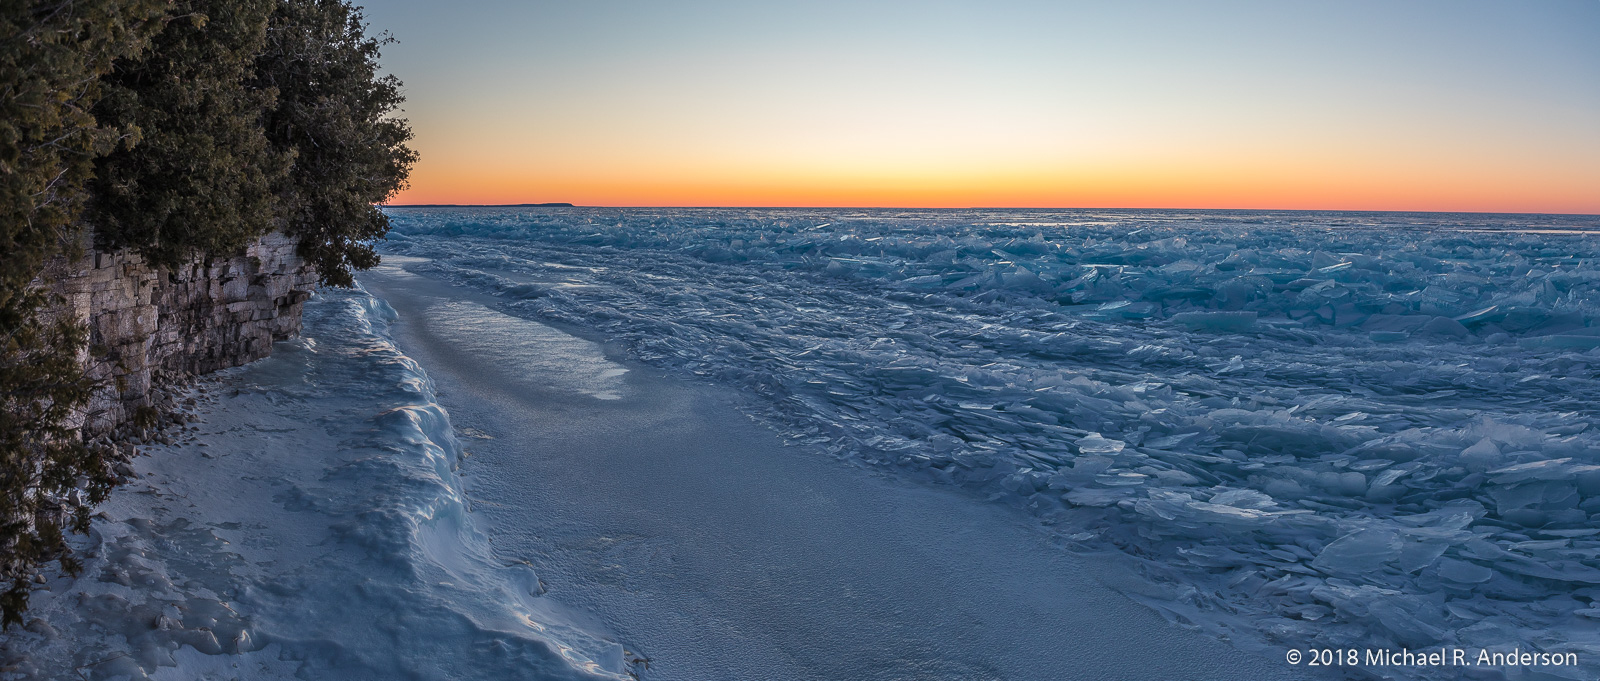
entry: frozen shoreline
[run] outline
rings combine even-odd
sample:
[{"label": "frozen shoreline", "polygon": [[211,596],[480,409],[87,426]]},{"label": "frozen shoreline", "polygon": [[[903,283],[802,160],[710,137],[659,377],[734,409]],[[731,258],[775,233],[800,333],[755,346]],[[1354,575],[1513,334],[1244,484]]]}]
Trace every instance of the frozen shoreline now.
[{"label": "frozen shoreline", "polygon": [[[4,679],[574,678],[995,679],[1053,678],[1067,670],[1097,678],[1303,678],[1305,670],[1242,653],[1197,632],[1181,630],[1094,580],[1091,565],[1069,557],[1013,512],[876,475],[780,441],[734,409],[731,395],[625,369],[589,341],[476,306],[473,293],[418,278],[397,287],[395,267],[371,276],[408,309],[429,292],[455,295],[431,302],[464,314],[420,316],[393,326],[393,308],[361,291],[321,293],[308,307],[306,338],[281,345],[271,358],[200,381],[198,430],[135,461],[138,477],[102,506],[93,535],[77,542],[87,568],[77,580],[58,576],[36,594],[26,628],[4,637]],[[388,336],[397,328],[401,339],[448,334],[450,347],[476,350],[439,357],[423,342],[412,348],[439,365],[472,454],[464,484],[454,466],[464,455],[428,374]]]},{"label": "frozen shoreline", "polygon": [[[365,284],[401,312],[395,339],[430,370],[457,425],[471,435],[468,489],[499,551],[530,558],[550,588],[544,598],[593,614],[650,662],[644,679],[880,679],[1189,678],[1307,678],[1308,670],[1243,652],[1195,631],[1181,629],[1095,580],[1096,566],[1053,545],[1025,514],[848,465],[811,446],[792,447],[735,409],[741,397],[729,390],[688,383],[608,356],[601,345],[481,306],[493,299],[388,265],[363,277]],[[542,345],[521,344],[527,337],[547,337]],[[570,369],[552,375],[546,364]]]},{"label": "frozen shoreline", "polygon": [[[621,353],[666,372],[729,387],[751,398],[745,407],[788,438],[905,479],[961,486],[980,499],[1027,510],[1079,548],[1122,552],[1140,588],[1129,592],[1175,621],[1196,623],[1248,650],[1460,647],[1579,653],[1579,668],[1501,669],[1490,673],[1592,674],[1600,642],[1600,432],[1591,426],[1600,418],[1600,250],[1595,217],[1567,216],[1208,211],[786,209],[510,209],[398,210],[387,252],[433,259],[418,270],[492,296],[507,314],[602,333]],[[1378,667],[1370,671],[1400,677],[1451,677],[1450,669]]]},{"label": "frozen shoreline", "polygon": [[[2,678],[50,677],[76,667],[95,678],[308,675],[501,678],[640,673],[647,678],[740,677],[1048,677],[1092,657],[1111,677],[1204,677],[1259,663],[1251,678],[1299,672],[1278,658],[1288,648],[1595,650],[1600,467],[1591,396],[1600,391],[1600,282],[1590,237],[1574,236],[1567,253],[1510,231],[1454,232],[1425,225],[1401,237],[1366,226],[1259,228],[1239,215],[1201,226],[1155,214],[1137,231],[1117,222],[1073,224],[1046,240],[1037,225],[867,213],[833,228],[808,211],[423,212],[398,222],[390,264],[366,277],[405,314],[363,293],[329,293],[314,304],[305,340],[279,346],[277,357],[206,381],[231,387],[205,425],[204,442],[154,450],[81,546],[92,559],[85,577],[46,584],[25,631],[5,635]],[[422,366],[432,368],[473,455],[463,480],[450,465],[464,455]],[[1168,627],[1089,577],[1250,654]],[[1377,675],[1436,677],[1451,670],[1376,666]],[[1111,618],[1079,622],[1088,592]],[[1039,631],[1069,632],[1074,648],[1038,641]]]},{"label": "frozen shoreline", "polygon": [[625,650],[574,623],[558,606],[538,598],[539,578],[528,566],[501,561],[467,509],[455,466],[462,453],[425,371],[391,344],[386,331],[394,312],[362,291],[330,291],[307,304],[305,337],[278,345],[272,357],[200,380],[199,431],[178,445],[145,447],[150,456],[134,460],[138,476],[100,507],[91,536],[74,540],[86,569],[78,579],[57,576],[34,593],[25,628],[5,634],[1,679],[532,679],[625,679]]},{"label": "frozen shoreline", "polygon": [[[87,568],[79,579],[57,577],[37,592],[26,628],[4,637],[4,679],[570,678],[741,679],[1053,678],[1067,671],[1098,678],[1303,678],[1305,670],[1242,653],[1196,632],[1182,630],[1096,582],[1089,565],[1067,556],[1013,512],[869,473],[781,441],[734,410],[730,395],[631,371],[606,358],[599,345],[474,305],[471,292],[420,279],[396,286],[396,267],[370,277],[409,309],[427,292],[459,295],[427,302],[471,314],[419,316],[393,327],[393,308],[361,291],[323,293],[308,307],[306,338],[281,345],[271,358],[204,379],[196,393],[199,431],[136,460],[137,477],[103,506],[92,536],[77,542]],[[410,348],[437,362],[474,455],[464,485],[454,468],[462,451],[428,374],[389,338],[392,327],[406,337],[449,335],[450,347],[477,350],[434,357],[437,346]]]}]

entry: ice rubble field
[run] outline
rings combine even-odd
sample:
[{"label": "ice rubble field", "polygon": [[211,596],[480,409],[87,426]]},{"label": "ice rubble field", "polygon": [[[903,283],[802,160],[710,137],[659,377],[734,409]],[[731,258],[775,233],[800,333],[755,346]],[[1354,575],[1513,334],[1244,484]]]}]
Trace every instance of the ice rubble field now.
[{"label": "ice rubble field", "polygon": [[434,402],[433,383],[416,363],[396,349],[386,332],[394,313],[385,303],[359,291],[321,291],[305,308],[305,339],[279,345],[271,358],[205,379],[196,395],[201,419],[190,440],[135,460],[141,475],[102,506],[91,536],[77,541],[85,569],[78,580],[58,576],[33,594],[26,625],[0,638],[0,679],[403,679],[626,679],[623,649],[572,623],[566,612],[538,597],[543,588],[531,568],[494,552],[473,522],[455,467],[462,453],[445,412]]},{"label": "ice rubble field", "polygon": [[[790,437],[853,460],[969,488],[995,501],[1026,507],[1084,549],[1119,549],[1149,584],[1131,594],[1177,621],[1209,629],[1247,648],[1437,646],[1579,653],[1580,668],[1540,668],[1559,677],[1593,677],[1600,668],[1600,456],[1600,373],[1600,218],[1580,217],[1231,212],[476,209],[396,209],[388,252],[434,259],[416,268],[498,294],[507,312],[598,331],[642,361],[746,389],[758,413]],[[1381,674],[1431,674],[1387,668]]]}]

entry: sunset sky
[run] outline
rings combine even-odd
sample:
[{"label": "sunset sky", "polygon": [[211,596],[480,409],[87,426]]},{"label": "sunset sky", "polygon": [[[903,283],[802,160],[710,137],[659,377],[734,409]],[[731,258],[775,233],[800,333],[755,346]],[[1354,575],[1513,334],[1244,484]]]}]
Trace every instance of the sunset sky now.
[{"label": "sunset sky", "polygon": [[368,19],[401,41],[385,49],[384,66],[404,81],[421,161],[397,203],[509,203],[563,201],[583,205],[660,206],[1182,207],[1600,213],[1600,1],[1076,2],[965,1],[847,2],[577,2],[366,0]]}]

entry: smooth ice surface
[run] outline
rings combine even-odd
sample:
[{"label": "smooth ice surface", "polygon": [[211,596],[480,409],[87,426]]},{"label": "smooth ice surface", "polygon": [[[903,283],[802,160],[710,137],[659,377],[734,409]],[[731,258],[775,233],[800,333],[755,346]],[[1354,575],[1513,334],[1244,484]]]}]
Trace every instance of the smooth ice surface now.
[{"label": "smooth ice surface", "polygon": [[323,291],[306,304],[304,339],[278,345],[270,358],[202,380],[193,396],[200,419],[176,446],[153,446],[135,463],[139,476],[102,506],[91,536],[76,541],[85,569],[78,580],[58,576],[34,592],[25,627],[0,636],[1,679],[468,679],[625,679],[628,658],[621,644],[580,623],[588,620],[540,597],[544,589],[532,567],[495,553],[469,509],[455,468],[463,453],[425,371],[391,344],[386,332],[394,310],[362,291]]},{"label": "smooth ice surface", "polygon": [[[1196,631],[1184,631],[1094,579],[1101,562],[1064,553],[1023,513],[838,462],[814,447],[785,447],[780,436],[734,410],[746,397],[721,386],[701,386],[651,370],[630,372],[621,399],[600,402],[557,385],[532,386],[513,368],[514,355],[461,352],[463,344],[523,348],[531,365],[549,361],[545,348],[515,342],[519,328],[492,321],[465,329],[430,315],[438,300],[482,295],[383,268],[361,279],[400,312],[396,342],[429,369],[456,423],[468,437],[468,489],[499,553],[529,559],[549,587],[543,598],[596,614],[648,663],[634,667],[643,679],[699,681],[705,679],[773,680],[1166,679],[1306,678],[1309,670],[1239,652]],[[551,347],[574,347],[577,338]]]},{"label": "smooth ice surface", "polygon": [[[1587,679],[1600,670],[1600,431],[1592,428],[1600,385],[1600,252],[1595,217],[1222,212],[781,210],[395,209],[390,253],[432,259],[411,267],[497,296],[499,312],[598,332],[638,361],[739,389],[753,398],[748,408],[791,439],[908,478],[958,485],[992,501],[1028,509],[1081,549],[1118,551],[1138,578],[1122,588],[1177,621],[1195,623],[1246,648],[1466,646],[1579,653],[1582,667],[1543,671]],[[1388,668],[1392,676],[1431,672]]]},{"label": "smooth ice surface", "polygon": [[511,316],[487,308],[480,304],[460,301],[434,303],[422,311],[439,334],[459,352],[472,355],[501,367],[508,377],[524,384],[552,387],[605,400],[620,399],[623,388],[622,377],[628,370],[605,358],[596,344],[555,330],[545,325]]}]

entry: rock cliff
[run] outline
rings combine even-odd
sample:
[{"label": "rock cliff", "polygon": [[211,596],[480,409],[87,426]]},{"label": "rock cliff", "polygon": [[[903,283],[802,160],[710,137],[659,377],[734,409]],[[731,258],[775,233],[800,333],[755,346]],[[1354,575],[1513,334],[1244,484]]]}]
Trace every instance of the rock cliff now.
[{"label": "rock cliff", "polygon": [[72,316],[90,328],[90,345],[82,356],[90,376],[104,383],[82,415],[81,429],[89,439],[107,434],[132,421],[143,407],[160,407],[160,386],[172,380],[243,364],[270,355],[272,342],[297,336],[301,326],[301,309],[317,280],[314,270],[296,254],[296,240],[275,232],[252,244],[242,256],[196,259],[174,268],[154,267],[132,252],[90,252],[82,259],[54,264],[55,291],[66,301],[61,312]]}]

